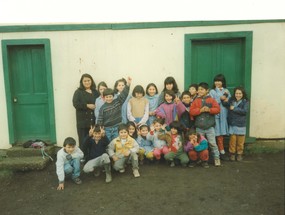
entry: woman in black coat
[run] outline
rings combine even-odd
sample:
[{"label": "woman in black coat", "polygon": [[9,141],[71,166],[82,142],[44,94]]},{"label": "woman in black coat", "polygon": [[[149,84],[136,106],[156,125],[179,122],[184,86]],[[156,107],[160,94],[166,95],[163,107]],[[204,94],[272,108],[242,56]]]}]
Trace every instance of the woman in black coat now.
[{"label": "woman in black coat", "polygon": [[83,74],[81,77],[80,81],[80,85],[78,89],[74,92],[73,99],[73,106],[74,106],[76,110],[76,114],[77,130],[79,142],[79,146],[81,149],[84,139],[89,133],[90,126],[95,124],[95,117],[94,113],[95,107],[95,101],[98,96],[99,98],[99,93],[96,89],[96,86],[94,81],[90,74]]}]

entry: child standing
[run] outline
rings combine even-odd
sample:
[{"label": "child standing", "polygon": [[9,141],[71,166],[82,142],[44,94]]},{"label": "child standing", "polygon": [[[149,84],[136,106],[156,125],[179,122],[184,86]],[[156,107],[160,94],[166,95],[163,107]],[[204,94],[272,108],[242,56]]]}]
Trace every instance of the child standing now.
[{"label": "child standing", "polygon": [[96,99],[95,104],[95,112],[96,124],[98,121],[99,111],[102,105],[105,103],[103,94],[104,90],[108,88],[106,83],[104,82],[100,82],[98,85],[98,90],[100,94],[100,96]]},{"label": "child standing", "polygon": [[64,189],[64,185],[65,175],[71,175],[72,180],[78,185],[82,183],[82,182],[79,177],[80,175],[80,159],[82,159],[84,155],[80,148],[76,146],[76,141],[71,137],[67,137],[64,141],[63,146],[64,147],[57,152],[56,171],[58,177],[59,183],[57,190],[62,190]]},{"label": "child standing", "polygon": [[106,134],[107,138],[111,141],[112,140],[118,136],[118,126],[122,121],[122,105],[125,101],[127,98],[129,92],[129,88],[131,83],[131,79],[129,76],[127,85],[125,86],[123,90],[120,94],[115,100],[114,97],[114,92],[112,89],[108,88],[104,90],[103,94],[105,102],[99,110],[98,123],[99,126],[104,127]]},{"label": "child standing", "polygon": [[147,85],[146,90],[146,98],[149,102],[149,118],[147,122],[148,125],[150,126],[153,122],[155,118],[155,111],[158,106],[158,97],[159,97],[157,88],[155,84],[153,83],[151,83]]},{"label": "child standing", "polygon": [[167,77],[164,81],[164,88],[160,95],[159,94],[158,104],[159,106],[162,102],[163,103],[165,95],[164,94],[166,90],[172,90],[174,92],[175,96],[179,98],[181,94],[179,91],[178,86],[175,79],[172,77],[171,76]]},{"label": "child standing", "polygon": [[139,145],[139,158],[140,164],[143,164],[143,161],[145,157],[149,160],[152,161],[154,157],[153,152],[154,148],[153,143],[149,140],[147,138],[148,132],[149,134],[149,129],[148,125],[144,124],[138,127],[139,134],[136,140],[138,140],[137,141]]},{"label": "child standing", "polygon": [[113,168],[121,173],[125,172],[125,165],[129,159],[131,160],[133,172],[134,177],[139,177],[140,175],[138,169],[139,169],[138,164],[138,156],[137,154],[139,150],[139,146],[135,139],[131,138],[128,133],[128,129],[126,125],[124,124],[120,124],[118,128],[119,136],[111,141],[108,148],[108,152],[109,156],[114,160]]},{"label": "child standing", "polygon": [[181,96],[181,100],[183,104],[185,107],[185,111],[181,114],[180,119],[180,121],[182,125],[186,131],[193,127],[194,127],[194,118],[190,116],[191,97],[191,95],[189,91],[184,91]]},{"label": "child standing", "polygon": [[198,94],[197,95],[198,89],[198,84],[191,84],[188,89],[189,93],[190,91],[190,95],[191,103],[190,101],[191,105],[196,98]]},{"label": "child standing", "polygon": [[190,162],[189,167],[193,167],[197,165],[200,160],[201,162],[202,167],[207,168],[209,168],[208,162],[209,156],[208,147],[208,143],[205,137],[204,137],[198,133],[193,129],[192,129],[188,131],[185,136],[187,142],[186,143],[184,146],[184,150],[187,152],[190,159]]},{"label": "child standing", "polygon": [[228,112],[227,108],[222,105],[222,103],[226,98],[230,98],[232,96],[231,95],[228,89],[226,89],[226,80],[223,74],[219,74],[214,77],[214,80],[213,89],[210,90],[210,96],[216,100],[220,107],[220,113],[216,115],[215,116],[215,131],[217,143],[220,154],[220,158],[223,160],[228,160],[228,156],[226,156],[224,148],[224,135],[228,135],[228,127],[227,118]]},{"label": "child standing", "polygon": [[[234,90],[234,97],[231,97],[227,102],[226,100],[224,104],[229,108],[228,118],[229,128],[230,140],[229,144],[230,160],[234,162],[236,158],[238,162],[243,160],[242,156],[244,148],[246,129],[246,121],[249,105],[249,104],[246,93],[243,87],[236,87]],[[237,153],[237,158],[236,156]]]},{"label": "child standing", "polygon": [[96,125],[95,126],[90,128],[89,133],[89,135],[85,140],[83,144],[83,150],[85,155],[87,155],[87,160],[88,162],[84,165],[83,170],[86,173],[94,172],[94,174],[96,177],[100,175],[101,170],[102,166],[105,170],[106,176],[106,183],[108,183],[112,181],[111,171],[110,160],[109,156],[106,152],[106,149],[109,143],[109,139],[105,136],[105,132],[100,126]]},{"label": "child standing", "polygon": [[138,85],[134,87],[132,94],[132,98],[129,100],[127,108],[127,116],[128,120],[135,123],[136,125],[137,126],[141,124],[145,124],[148,120],[149,114],[149,104],[148,100],[144,97],[145,93],[145,92],[142,86],[140,85]]},{"label": "child standing", "polygon": [[169,146],[168,147],[168,153],[165,154],[165,160],[170,161],[170,166],[173,167],[175,166],[174,159],[176,159],[180,161],[181,165],[185,167],[189,161],[189,159],[186,152],[184,152],[183,146],[182,141],[183,143],[182,137],[183,133],[182,129],[183,130],[181,123],[177,121],[173,121],[169,126],[170,126],[170,132],[171,142]]},{"label": "child standing", "polygon": [[168,153],[168,148],[166,142],[166,132],[164,123],[164,119],[155,119],[152,126],[151,125],[150,131],[147,135],[147,140],[150,140],[153,144],[154,147],[153,154],[157,161],[161,159],[161,155],[164,154]]},{"label": "child standing", "polygon": [[198,85],[198,96],[192,104],[190,108],[190,114],[194,116],[195,116],[195,123],[196,131],[202,135],[207,137],[214,159],[215,166],[219,166],[221,165],[219,155],[219,151],[216,142],[214,125],[215,127],[215,115],[219,113],[220,111],[220,107],[216,100],[209,96],[209,87],[207,83],[203,82]]},{"label": "child standing", "polygon": [[179,99],[175,94],[174,92],[170,90],[166,90],[164,93],[164,103],[163,103],[157,108],[155,112],[157,117],[165,119],[165,123],[168,125],[173,121],[179,119],[181,115],[186,109],[185,107]]},{"label": "child standing", "polygon": [[[120,95],[123,91],[125,87],[127,84],[127,82],[125,78],[121,78],[123,79],[120,79],[115,82],[114,89],[115,98]],[[122,105],[121,111],[122,123],[126,123],[125,124],[128,122],[127,115],[127,110],[128,102],[131,97],[129,94],[126,99]]]}]

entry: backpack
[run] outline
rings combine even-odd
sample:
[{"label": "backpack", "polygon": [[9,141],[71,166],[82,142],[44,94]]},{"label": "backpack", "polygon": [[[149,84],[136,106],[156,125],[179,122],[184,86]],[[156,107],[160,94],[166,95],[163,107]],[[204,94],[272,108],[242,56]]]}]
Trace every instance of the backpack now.
[{"label": "backpack", "polygon": [[[208,112],[204,112],[199,115],[195,117],[195,127],[205,130],[215,126],[215,115],[213,115]],[[202,107],[205,106],[206,106],[210,108],[212,107],[212,104],[210,103],[206,103],[205,99],[203,97],[202,102]]]},{"label": "backpack", "polygon": [[47,157],[48,157],[53,161],[52,157],[46,152],[45,153],[45,148],[48,144],[45,141],[37,139],[35,140],[30,140],[26,141],[23,145],[24,148],[29,148],[40,149],[41,151],[41,153],[44,160],[46,156]]}]

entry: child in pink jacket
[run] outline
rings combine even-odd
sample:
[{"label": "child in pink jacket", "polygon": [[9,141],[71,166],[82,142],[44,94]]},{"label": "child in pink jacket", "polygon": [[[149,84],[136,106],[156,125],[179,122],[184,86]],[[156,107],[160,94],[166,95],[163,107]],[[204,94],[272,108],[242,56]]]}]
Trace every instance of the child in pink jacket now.
[{"label": "child in pink jacket", "polygon": [[164,102],[155,110],[156,117],[165,119],[165,123],[169,126],[169,124],[175,120],[178,120],[180,117],[182,113],[186,111],[186,107],[183,104],[175,94],[174,92],[170,90],[166,90],[164,93]]}]

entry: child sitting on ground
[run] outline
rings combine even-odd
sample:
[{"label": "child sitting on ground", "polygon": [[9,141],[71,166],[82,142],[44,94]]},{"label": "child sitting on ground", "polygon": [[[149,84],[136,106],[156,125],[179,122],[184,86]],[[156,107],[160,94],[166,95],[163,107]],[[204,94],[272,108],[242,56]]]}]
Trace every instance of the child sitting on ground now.
[{"label": "child sitting on ground", "polygon": [[183,149],[183,143],[182,145],[183,140],[182,139],[183,131],[183,127],[180,122],[176,121],[174,121],[169,125],[170,129],[170,132],[171,142],[169,146],[168,147],[169,152],[165,154],[165,160],[172,162],[170,164],[171,167],[174,167],[175,165],[174,159],[176,159],[180,161],[181,165],[185,167],[189,161],[189,159],[186,153]]},{"label": "child sitting on ground", "polygon": [[106,152],[106,149],[109,143],[109,139],[105,136],[105,132],[99,125],[95,125],[93,128],[92,125],[89,131],[89,135],[85,140],[83,144],[83,150],[85,155],[87,155],[87,160],[88,162],[84,165],[83,170],[86,173],[94,172],[95,177],[100,176],[101,168],[104,167],[106,175],[106,183],[108,183],[112,181],[111,172],[110,160],[109,156]]},{"label": "child sitting on ground", "polygon": [[64,141],[63,146],[64,147],[57,152],[56,172],[58,177],[59,183],[57,190],[63,190],[64,188],[64,184],[65,176],[67,175],[71,175],[71,177],[75,184],[81,184],[82,182],[79,177],[80,175],[80,161],[83,157],[84,155],[80,148],[76,146],[76,141],[71,137],[67,137]]},{"label": "child sitting on ground", "polygon": [[128,133],[128,127],[124,124],[120,124],[118,128],[119,136],[111,141],[108,148],[108,152],[109,156],[114,160],[113,168],[121,173],[125,173],[125,164],[126,166],[128,160],[130,159],[131,160],[134,177],[139,177],[140,175],[138,169],[139,169],[138,164],[138,156],[137,154],[139,150],[139,146],[135,139],[131,138]]},{"label": "child sitting on ground", "polygon": [[208,162],[209,156],[208,147],[208,143],[205,137],[204,137],[198,133],[193,129],[191,129],[186,133],[185,138],[187,142],[184,146],[185,153],[186,152],[187,152],[190,159],[190,162],[189,167],[193,167],[201,161],[201,165],[205,168],[209,168]]},{"label": "child sitting on ground", "polygon": [[152,161],[154,156],[153,154],[154,146],[153,148],[153,143],[149,140],[147,139],[147,135],[149,131],[149,127],[145,124],[138,126],[138,131],[139,135],[138,135],[137,139],[136,139],[139,145],[139,160],[141,165],[142,165],[145,157],[149,160]]},{"label": "child sitting on ground", "polygon": [[153,121],[153,125],[151,126],[150,131],[147,135],[147,140],[150,140],[153,144],[154,147],[153,154],[156,159],[156,160],[160,160],[163,153],[163,155],[167,153],[168,153],[168,148],[166,142],[170,142],[169,140],[167,141],[167,137],[169,137],[169,135],[166,135],[166,132],[164,123],[164,119],[158,118]]}]

